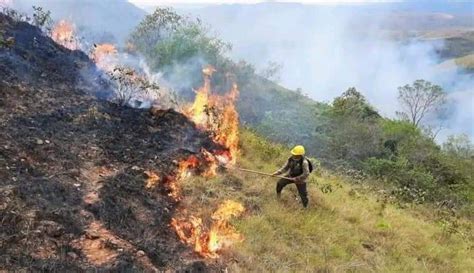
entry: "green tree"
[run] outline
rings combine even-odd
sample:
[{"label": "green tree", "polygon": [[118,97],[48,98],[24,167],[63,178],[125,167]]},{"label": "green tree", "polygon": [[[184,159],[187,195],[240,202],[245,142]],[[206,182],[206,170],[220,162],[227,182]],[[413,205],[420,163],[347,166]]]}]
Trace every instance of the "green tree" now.
[{"label": "green tree", "polygon": [[417,80],[411,85],[406,85],[398,88],[399,94],[398,98],[402,106],[402,111],[397,113],[402,119],[408,120],[415,126],[419,127],[421,121],[425,118],[428,113],[439,111],[446,101],[446,95],[441,87],[424,80]]},{"label": "green tree", "polygon": [[371,118],[379,118],[380,116],[376,110],[374,110],[372,106],[368,104],[364,96],[353,87],[351,87],[340,96],[334,99],[333,104],[332,114],[336,116],[354,117],[362,119]]},{"label": "green tree", "polygon": [[131,35],[129,41],[138,51],[147,55],[152,54],[155,46],[159,41],[164,39],[169,36],[171,32],[175,31],[183,22],[183,17],[174,12],[171,8],[158,8],[151,14],[146,16],[140,23]]},{"label": "green tree", "polygon": [[[193,20],[176,14],[172,9],[166,8],[157,8],[154,13],[147,16],[139,25],[131,35],[129,42],[133,44],[137,50],[146,56],[148,61],[151,62],[151,67],[156,70],[174,70],[169,68],[176,64],[180,64],[187,63],[194,58],[202,57],[207,64],[216,65],[218,61],[230,47],[230,45],[213,36],[209,35],[209,29],[204,26],[200,20]],[[195,63],[201,70],[202,63]]]},{"label": "green tree", "polygon": [[332,107],[327,114],[330,120],[326,132],[328,136],[326,147],[325,156],[334,160],[342,160],[354,166],[360,165],[360,162],[370,157],[379,156],[382,152],[382,130],[380,124],[380,116],[366,100],[362,94],[352,87],[347,90],[340,96],[333,100]]}]

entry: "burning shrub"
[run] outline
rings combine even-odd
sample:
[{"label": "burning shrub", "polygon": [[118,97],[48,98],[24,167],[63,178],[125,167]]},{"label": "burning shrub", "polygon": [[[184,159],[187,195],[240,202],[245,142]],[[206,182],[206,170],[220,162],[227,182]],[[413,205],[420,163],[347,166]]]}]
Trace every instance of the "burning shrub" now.
[{"label": "burning shrub", "polygon": [[204,85],[196,91],[196,96],[193,104],[185,110],[185,114],[199,127],[208,131],[215,141],[228,149],[225,153],[218,154],[216,155],[221,161],[235,163],[238,149],[239,116],[235,105],[239,92],[237,84],[233,82],[231,89],[227,94],[223,96],[211,93],[211,76],[216,71],[213,67],[209,66],[203,69],[204,81]]},{"label": "burning shrub", "polygon": [[106,43],[102,44],[94,44],[93,48],[90,54],[91,59],[95,62],[98,67],[106,71],[111,71],[118,62],[117,56],[118,52],[117,48],[112,44]]},{"label": "burning shrub", "polygon": [[76,50],[80,48],[80,44],[79,40],[76,36],[75,31],[75,26],[71,23],[65,20],[60,20],[54,27],[51,32],[51,38],[57,43],[71,50]]}]

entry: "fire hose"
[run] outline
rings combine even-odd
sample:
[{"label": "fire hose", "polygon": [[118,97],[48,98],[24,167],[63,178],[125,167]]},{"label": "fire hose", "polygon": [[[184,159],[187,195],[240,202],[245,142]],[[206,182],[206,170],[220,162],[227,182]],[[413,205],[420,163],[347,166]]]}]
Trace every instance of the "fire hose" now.
[{"label": "fire hose", "polygon": [[248,169],[241,168],[235,167],[233,167],[229,169],[232,169],[237,170],[250,173],[258,174],[267,176],[280,178],[289,180],[294,181],[294,179],[292,178],[279,175],[275,175],[267,173],[257,171]]}]

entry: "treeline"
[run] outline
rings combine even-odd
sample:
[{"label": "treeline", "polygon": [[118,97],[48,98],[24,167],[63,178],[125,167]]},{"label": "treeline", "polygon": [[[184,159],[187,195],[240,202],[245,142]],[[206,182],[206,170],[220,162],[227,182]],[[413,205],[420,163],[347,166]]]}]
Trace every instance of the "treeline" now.
[{"label": "treeline", "polygon": [[211,30],[199,20],[180,16],[170,9],[159,9],[145,18],[132,34],[129,42],[134,50],[144,56],[153,70],[162,74],[177,89],[192,95],[189,91],[202,83],[201,70],[204,65],[211,64],[218,69],[212,80],[219,91],[227,89],[230,80],[238,82],[241,93],[238,105],[242,123],[273,140],[292,145],[298,143],[306,145],[309,151],[327,167],[339,171],[355,173],[370,180],[382,182],[392,189],[393,194],[404,200],[412,202],[439,202],[452,205],[471,203],[474,199],[473,171],[474,167],[473,147],[467,136],[453,136],[442,146],[436,144],[433,137],[422,125],[423,119],[431,112],[435,112],[445,102],[445,92],[438,86],[422,80],[399,88],[400,102],[404,108],[399,111],[399,119],[390,119],[382,117],[355,88],[350,88],[330,104],[317,103],[301,93],[288,90],[259,75],[251,64],[244,61],[234,62],[227,55],[232,46],[210,34]]}]

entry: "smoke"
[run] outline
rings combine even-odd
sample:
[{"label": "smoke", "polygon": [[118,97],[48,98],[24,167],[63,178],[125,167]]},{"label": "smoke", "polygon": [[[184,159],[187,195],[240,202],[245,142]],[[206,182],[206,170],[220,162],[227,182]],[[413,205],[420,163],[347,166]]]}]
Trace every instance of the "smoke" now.
[{"label": "smoke", "polygon": [[32,12],[32,6],[39,6],[51,11],[52,18],[56,21],[63,19],[74,22],[80,32],[82,37],[89,40],[94,40],[98,43],[107,42],[122,44],[136,25],[141,21],[146,14],[145,12],[125,0],[101,0],[99,1],[93,0],[0,0],[9,3],[10,7],[31,14]]},{"label": "smoke", "polygon": [[11,7],[12,5],[12,0],[0,0],[0,8],[2,8]]},{"label": "smoke", "polygon": [[329,102],[348,88],[354,86],[385,116],[394,117],[396,111],[400,109],[397,99],[399,86],[409,84],[418,79],[424,79],[442,86],[448,93],[449,109],[442,119],[427,121],[430,125],[439,124],[446,128],[440,134],[440,140],[452,133],[468,133],[473,139],[474,135],[473,123],[474,83],[473,76],[465,75],[455,68],[448,68],[438,65],[441,61],[435,52],[444,46],[442,40],[423,40],[412,38],[434,25],[450,25],[456,16],[444,16],[447,14],[430,15],[429,20],[422,16],[429,11],[411,10],[401,12],[388,5],[370,5],[337,7],[269,3],[258,5],[233,5],[211,6],[201,9],[185,11],[198,16],[217,30],[223,39],[233,44],[233,58],[244,59],[256,65],[257,69],[262,69],[268,62],[273,61],[283,64],[280,77],[282,85],[292,89],[301,88],[315,100]]}]

